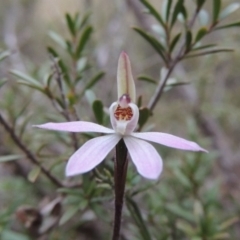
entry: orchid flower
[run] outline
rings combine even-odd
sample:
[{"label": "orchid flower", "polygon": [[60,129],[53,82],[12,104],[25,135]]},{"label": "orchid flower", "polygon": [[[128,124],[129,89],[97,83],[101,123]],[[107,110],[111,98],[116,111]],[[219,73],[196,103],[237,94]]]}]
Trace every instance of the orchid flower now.
[{"label": "orchid flower", "polygon": [[131,158],[139,173],[144,177],[150,179],[157,179],[162,171],[163,165],[161,157],[153,146],[146,141],[153,142],[177,149],[193,151],[202,151],[206,152],[206,150],[202,148],[196,143],[170,134],[158,132],[133,132],[137,127],[139,116],[139,110],[135,102],[136,97],[134,81],[132,75],[130,62],[126,53],[122,52],[119,59],[117,75],[118,93],[118,101],[113,103],[110,107],[109,110],[112,129],[100,125],[92,122],[80,121],[57,123],[48,123],[41,125],[37,125],[38,128],[69,132],[93,132],[107,134],[103,136],[96,137],[88,141],[79,148],[70,158],[66,167],[66,176],[72,176],[90,171],[103,161],[108,154],[117,144],[122,139],[123,139]]}]

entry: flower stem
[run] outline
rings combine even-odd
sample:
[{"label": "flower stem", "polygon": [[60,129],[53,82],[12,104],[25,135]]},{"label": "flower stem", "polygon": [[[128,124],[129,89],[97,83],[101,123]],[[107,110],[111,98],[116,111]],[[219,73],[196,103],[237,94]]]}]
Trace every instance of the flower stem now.
[{"label": "flower stem", "polygon": [[115,190],[115,205],[114,222],[112,238],[112,240],[118,240],[120,235],[121,221],[124,194],[125,186],[127,171],[128,162],[127,157],[127,148],[122,138],[116,146],[115,170],[114,172]]}]

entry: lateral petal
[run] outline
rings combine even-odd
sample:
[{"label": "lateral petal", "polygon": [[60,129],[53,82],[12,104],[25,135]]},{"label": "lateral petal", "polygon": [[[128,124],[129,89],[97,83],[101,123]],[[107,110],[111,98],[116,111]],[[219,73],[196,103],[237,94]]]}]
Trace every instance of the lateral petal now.
[{"label": "lateral petal", "polygon": [[128,122],[126,127],[125,134],[131,134],[136,128],[138,123],[139,115],[139,110],[136,104],[132,103],[130,103],[129,106],[129,108],[130,106],[133,112],[133,116],[131,120],[129,121]]},{"label": "lateral petal", "polygon": [[201,151],[208,152],[208,151],[200,147],[197,143],[190,141],[184,139],[170,134],[158,132],[142,132],[138,133],[132,133],[131,136],[149,141],[151,141],[160,144],[170,147],[178,149],[193,151]]},{"label": "lateral petal", "polygon": [[114,130],[100,125],[95,123],[83,121],[75,121],[71,122],[53,123],[52,122],[43,124],[41,125],[34,125],[33,127],[52,130],[70,132],[90,132],[109,133],[114,133]]},{"label": "lateral petal", "polygon": [[104,160],[104,159],[107,155],[113,148],[118,142],[118,141],[122,138],[117,135],[108,135],[104,136],[98,137],[92,139],[88,141],[75,152],[70,158],[67,164],[66,169],[66,176],[72,176],[90,171],[91,170]]},{"label": "lateral petal", "polygon": [[110,120],[111,122],[112,127],[115,131],[116,133],[117,125],[117,120],[114,115],[115,110],[117,109],[118,104],[119,103],[115,102],[113,103],[112,103],[109,109]]},{"label": "lateral petal", "polygon": [[154,147],[150,144],[144,141],[128,136],[129,137],[124,137],[124,141],[126,145],[132,160],[136,167],[138,172],[144,177],[150,179],[157,179],[162,171],[163,165],[162,160],[160,156]]}]

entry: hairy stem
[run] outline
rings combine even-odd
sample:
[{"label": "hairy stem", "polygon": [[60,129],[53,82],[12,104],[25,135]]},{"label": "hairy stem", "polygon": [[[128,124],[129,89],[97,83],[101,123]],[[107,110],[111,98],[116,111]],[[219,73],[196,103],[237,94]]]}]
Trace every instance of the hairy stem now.
[{"label": "hairy stem", "polygon": [[112,240],[118,240],[120,235],[121,221],[122,212],[124,197],[125,184],[126,180],[128,162],[127,157],[127,149],[123,139],[117,144],[116,148],[115,169],[114,173],[115,189],[115,205],[114,222],[112,238]]}]

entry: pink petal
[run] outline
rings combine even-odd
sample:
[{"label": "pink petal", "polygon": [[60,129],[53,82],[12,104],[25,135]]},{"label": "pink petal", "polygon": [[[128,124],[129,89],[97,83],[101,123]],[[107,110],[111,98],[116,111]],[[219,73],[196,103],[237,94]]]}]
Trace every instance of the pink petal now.
[{"label": "pink petal", "polygon": [[114,113],[118,106],[118,103],[117,102],[113,102],[109,108],[109,112],[111,124],[113,129],[116,131],[117,125],[117,120],[114,115]]},{"label": "pink petal", "polygon": [[137,105],[133,103],[131,103],[130,102],[129,107],[131,107],[133,114],[132,118],[131,119],[128,123],[126,129],[126,134],[131,134],[136,128],[138,124],[139,116],[139,109]]},{"label": "pink petal", "polygon": [[144,177],[146,178],[153,179],[157,179],[162,171],[163,165],[161,157],[152,145],[144,141],[128,136],[129,137],[124,137],[124,141],[127,147],[132,160],[136,167],[138,172]]},{"label": "pink petal", "polygon": [[38,127],[38,128],[54,130],[60,131],[73,132],[90,132],[109,133],[114,133],[114,130],[105,127],[97,124],[96,123],[81,121],[74,121],[72,122],[54,123],[48,123],[40,125],[34,125],[34,127]]},{"label": "pink petal", "polygon": [[118,142],[121,138],[120,136],[116,135],[107,135],[105,136],[97,137],[88,141],[70,157],[66,167],[66,176],[71,176],[84,173],[87,172],[91,170],[104,160],[104,159],[107,155],[113,148]]},{"label": "pink petal", "polygon": [[143,132],[141,133],[132,133],[131,136],[149,141],[155,142],[166,146],[178,149],[193,151],[202,151],[206,152],[208,151],[200,147],[197,143],[190,141],[184,139],[173,135],[164,133],[156,132]]}]

